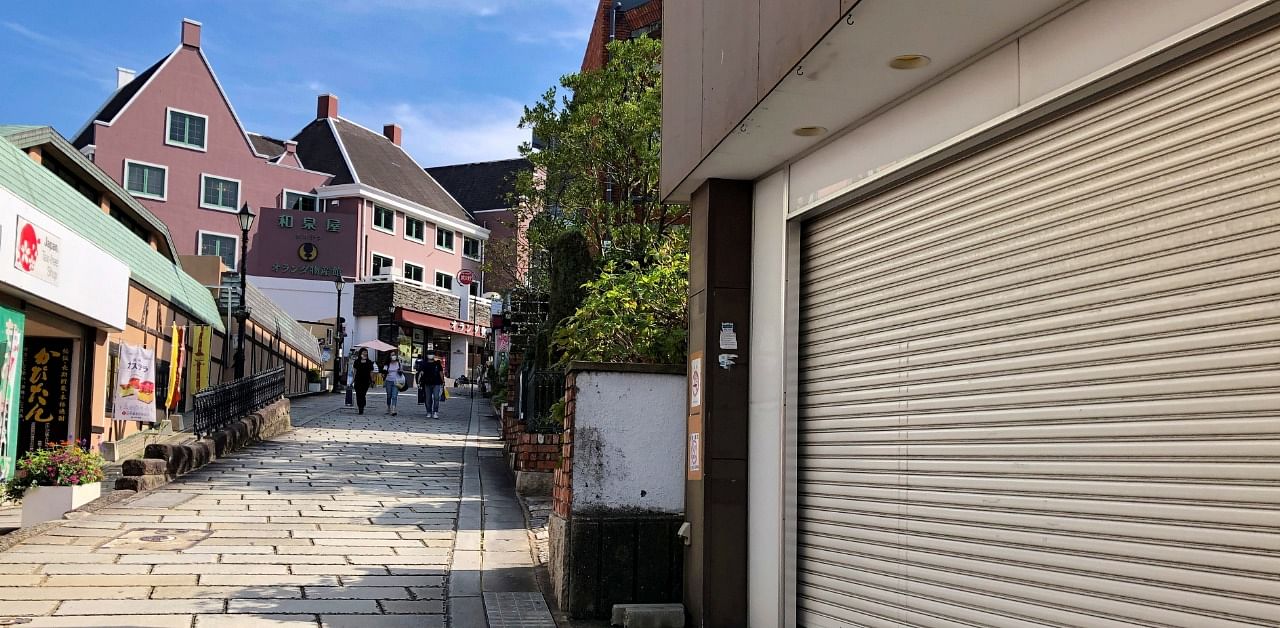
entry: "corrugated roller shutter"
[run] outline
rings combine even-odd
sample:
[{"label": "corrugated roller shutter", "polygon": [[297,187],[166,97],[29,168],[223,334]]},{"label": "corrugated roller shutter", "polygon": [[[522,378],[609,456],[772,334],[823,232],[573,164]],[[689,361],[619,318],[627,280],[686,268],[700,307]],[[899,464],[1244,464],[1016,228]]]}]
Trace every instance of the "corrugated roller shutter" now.
[{"label": "corrugated roller shutter", "polygon": [[798,617],[805,626],[1280,626],[1280,34],[1269,31],[945,167],[890,192],[804,224],[801,275]]}]

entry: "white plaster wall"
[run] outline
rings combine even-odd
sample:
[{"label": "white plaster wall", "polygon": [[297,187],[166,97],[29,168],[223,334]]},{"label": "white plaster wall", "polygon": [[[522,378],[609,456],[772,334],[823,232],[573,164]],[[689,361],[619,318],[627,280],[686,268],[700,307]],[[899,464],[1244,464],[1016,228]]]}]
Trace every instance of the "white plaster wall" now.
[{"label": "white plaster wall", "polygon": [[786,174],[784,170],[759,181],[754,188],[752,262],[748,429],[749,443],[748,488],[748,616],[753,627],[779,626],[782,588],[782,525],[784,382],[779,376],[778,365],[785,364],[784,345],[786,213]]},{"label": "white plaster wall", "polygon": [[865,120],[819,149],[791,164],[789,185],[792,212],[812,206],[856,185],[860,181],[901,161],[932,152],[954,138],[1090,76],[1223,14],[1258,4],[1263,0],[1089,0],[870,120]]},{"label": "white plaster wall", "polygon": [[[333,318],[336,312],[338,296],[334,282],[257,276],[249,276],[247,280],[296,320],[307,321],[317,321]],[[353,321],[353,302],[354,287],[349,284],[344,289],[342,295],[342,315],[349,321]]]},{"label": "white plaster wall", "polygon": [[[378,321],[377,317],[369,316],[354,318],[355,324],[350,327],[351,331],[349,335],[351,336],[345,344],[349,347],[368,341],[377,339],[378,325]],[[371,352],[371,358],[375,353]]]},{"label": "white plaster wall", "polygon": [[686,418],[684,410],[686,379],[684,375],[653,374],[588,371],[578,373],[574,421],[573,492],[573,512],[626,509],[668,513],[683,513],[685,484],[684,469]]},{"label": "white plaster wall", "polygon": [[469,357],[468,348],[468,340],[466,336],[458,334],[453,334],[450,339],[450,355],[447,364],[449,377],[456,378],[466,373],[467,363]]}]

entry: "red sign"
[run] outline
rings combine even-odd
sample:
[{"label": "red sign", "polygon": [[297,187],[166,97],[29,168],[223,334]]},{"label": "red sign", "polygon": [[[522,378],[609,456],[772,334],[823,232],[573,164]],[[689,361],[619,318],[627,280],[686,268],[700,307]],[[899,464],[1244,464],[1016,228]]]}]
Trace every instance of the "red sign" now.
[{"label": "red sign", "polygon": [[474,279],[474,272],[468,269],[465,269],[458,272],[457,279],[461,285],[470,285]]}]

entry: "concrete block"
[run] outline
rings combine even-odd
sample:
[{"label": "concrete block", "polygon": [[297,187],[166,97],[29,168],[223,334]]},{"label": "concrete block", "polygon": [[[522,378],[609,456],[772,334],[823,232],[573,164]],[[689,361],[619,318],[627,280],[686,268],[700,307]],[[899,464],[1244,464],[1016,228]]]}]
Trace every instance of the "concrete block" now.
[{"label": "concrete block", "polygon": [[682,604],[615,604],[612,609],[611,625],[627,628],[683,628],[685,624],[685,612]]},{"label": "concrete block", "polygon": [[166,474],[156,475],[126,476],[117,479],[114,486],[115,490],[128,490],[140,492],[153,489],[168,483],[172,477]]},{"label": "concrete block", "polygon": [[167,474],[167,461],[160,459],[145,458],[125,460],[122,464],[122,475],[127,476],[162,475]]},{"label": "concrete block", "polygon": [[554,483],[554,472],[540,471],[516,471],[515,487],[518,493],[522,495],[541,496],[550,496]]}]

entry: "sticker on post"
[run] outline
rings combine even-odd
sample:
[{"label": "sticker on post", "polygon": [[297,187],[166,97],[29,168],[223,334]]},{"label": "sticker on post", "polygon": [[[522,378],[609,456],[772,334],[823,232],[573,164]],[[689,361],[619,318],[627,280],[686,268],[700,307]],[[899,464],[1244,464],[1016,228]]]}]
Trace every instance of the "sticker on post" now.
[{"label": "sticker on post", "polygon": [[735,324],[730,322],[722,322],[720,325],[721,329],[719,337],[719,348],[722,350],[734,350],[738,349],[738,342],[735,329]]}]

